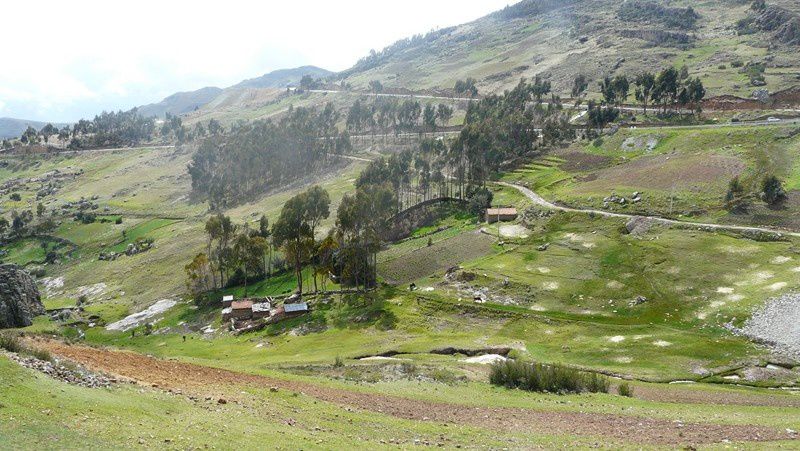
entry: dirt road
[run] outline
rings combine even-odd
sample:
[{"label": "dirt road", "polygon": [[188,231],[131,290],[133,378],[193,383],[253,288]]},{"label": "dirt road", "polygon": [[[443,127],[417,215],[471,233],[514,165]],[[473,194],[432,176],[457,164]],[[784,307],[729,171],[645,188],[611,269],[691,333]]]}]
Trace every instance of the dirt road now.
[{"label": "dirt road", "polygon": [[631,219],[635,217],[644,217],[663,225],[686,227],[716,231],[740,232],[761,233],[779,234],[787,236],[800,237],[800,233],[796,232],[788,232],[783,230],[759,227],[740,226],[706,223],[699,223],[669,219],[653,216],[645,216],[610,212],[602,210],[574,208],[561,206],[548,201],[530,189],[522,185],[505,182],[495,182],[499,185],[514,188],[524,195],[536,205],[548,209],[569,212],[573,212],[590,214],[612,218]]},{"label": "dirt road", "polygon": [[796,439],[795,435],[782,431],[757,425],[725,425],[709,423],[683,423],[632,415],[544,411],[523,408],[479,407],[421,400],[371,393],[356,392],[297,381],[289,381],[213,368],[187,363],[157,359],[136,353],[69,345],[57,341],[40,340],[35,345],[96,370],[134,380],[142,384],[200,395],[219,395],[220,391],[235,393],[236,386],[273,387],[300,393],[334,404],[405,419],[472,426],[519,433],[523,432],[547,435],[564,434],[612,439],[622,442],[641,444],[655,444],[668,446],[719,443],[727,440],[735,442],[753,442]]}]

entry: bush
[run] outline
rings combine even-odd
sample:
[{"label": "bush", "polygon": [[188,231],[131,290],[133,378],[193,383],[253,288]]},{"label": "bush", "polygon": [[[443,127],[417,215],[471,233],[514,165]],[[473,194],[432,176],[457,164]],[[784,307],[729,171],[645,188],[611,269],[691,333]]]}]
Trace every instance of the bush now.
[{"label": "bush", "polygon": [[48,361],[53,362],[52,355],[46,350],[35,348],[28,348],[23,352],[37,359],[44,361]]},{"label": "bush", "polygon": [[8,333],[3,333],[5,334],[0,334],[0,348],[1,348],[13,353],[17,353],[23,350],[23,346],[20,341],[17,337]]},{"label": "bush", "polygon": [[15,201],[20,201],[21,199],[21,197],[19,193],[12,193],[10,196],[10,200]]},{"label": "bush", "polygon": [[341,357],[337,355],[335,358],[334,364],[333,367],[336,368],[340,368],[344,366],[344,365],[343,361]]},{"label": "bush", "polygon": [[619,395],[621,396],[628,397],[633,397],[633,389],[631,385],[627,382],[625,382],[619,385],[617,390]]},{"label": "bush", "polygon": [[786,199],[786,192],[778,178],[773,175],[765,177],[762,182],[762,198],[768,205],[776,205]]},{"label": "bush", "polygon": [[597,392],[605,393],[609,391],[610,383],[607,377],[594,373],[588,373],[560,365],[549,365],[537,363],[531,364],[514,360],[507,360],[492,365],[490,375],[490,383],[509,388],[516,388],[529,391],[543,392],[564,394],[568,393]]},{"label": "bush", "polygon": [[118,224],[122,224],[123,220],[122,221],[122,217],[117,217],[115,220],[115,224],[120,225]]}]

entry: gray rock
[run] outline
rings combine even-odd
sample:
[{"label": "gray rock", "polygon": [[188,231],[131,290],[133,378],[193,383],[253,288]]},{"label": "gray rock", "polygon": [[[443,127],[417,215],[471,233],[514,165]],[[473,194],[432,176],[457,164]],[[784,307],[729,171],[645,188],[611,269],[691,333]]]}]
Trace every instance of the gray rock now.
[{"label": "gray rock", "polygon": [[44,314],[45,310],[41,300],[40,293],[32,276],[16,265],[6,264],[0,266],[0,329],[30,326],[34,317]]},{"label": "gray rock", "polygon": [[761,102],[764,103],[768,102],[770,99],[770,93],[768,89],[757,89],[752,92],[752,98]]}]

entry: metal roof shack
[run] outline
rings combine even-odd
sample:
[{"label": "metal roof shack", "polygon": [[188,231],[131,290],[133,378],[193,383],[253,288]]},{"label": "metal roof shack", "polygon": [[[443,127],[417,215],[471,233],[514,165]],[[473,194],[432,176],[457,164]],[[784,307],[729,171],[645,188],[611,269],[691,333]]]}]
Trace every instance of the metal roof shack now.
[{"label": "metal roof shack", "polygon": [[222,299],[223,308],[231,307],[234,297],[233,295],[224,295]]},{"label": "metal roof shack", "polygon": [[516,208],[488,208],[486,211],[486,220],[488,223],[492,223],[500,221],[512,221],[518,218],[518,212]]},{"label": "metal roof shack", "polygon": [[231,307],[227,307],[222,310],[222,320],[225,321],[229,321],[231,318],[232,313],[232,309]]},{"label": "metal roof shack", "polygon": [[284,313],[289,316],[293,315],[297,315],[309,312],[308,306],[306,302],[299,302],[301,303],[284,304]]},{"label": "metal roof shack", "polygon": [[252,306],[252,315],[253,319],[259,319],[264,318],[270,316],[271,306],[271,302],[263,302],[259,303],[254,303]]}]

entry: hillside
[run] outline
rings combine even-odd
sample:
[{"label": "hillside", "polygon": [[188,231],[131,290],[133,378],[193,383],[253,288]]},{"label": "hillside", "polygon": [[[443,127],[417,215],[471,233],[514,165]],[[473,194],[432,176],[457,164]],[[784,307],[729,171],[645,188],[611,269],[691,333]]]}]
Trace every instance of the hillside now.
[{"label": "hillside", "polygon": [[303,66],[297,68],[276,70],[259,77],[245,80],[231,87],[232,89],[243,88],[285,88],[290,85],[295,85],[306,75],[316,78],[326,78],[334,73],[315,66]]},{"label": "hillside", "polygon": [[215,87],[207,87],[193,91],[176,93],[167,97],[159,102],[138,107],[139,112],[146,117],[164,117],[166,113],[177,115],[184,114],[193,111],[201,106],[206,104],[212,100],[222,92],[222,89]]},{"label": "hillside", "polygon": [[[0,139],[12,138],[19,137],[27,128],[29,126],[33,127],[38,130],[45,126],[47,122],[34,121],[22,119],[10,118],[0,118]],[[59,123],[51,123],[55,126],[59,128],[67,124]]]},{"label": "hillside", "polygon": [[575,75],[581,73],[592,79],[591,88],[601,76],[616,74],[633,74],[670,65],[687,65],[692,75],[700,76],[712,95],[731,94],[750,98],[754,89],[742,67],[749,62],[763,62],[766,66],[765,87],[773,92],[796,85],[800,66],[796,57],[798,8],[796,2],[785,0],[770,0],[767,12],[752,11],[748,0],[722,0],[713,2],[576,0],[566,1],[527,0],[470,23],[440,30],[399,42],[362,60],[341,75],[356,88],[365,88],[370,80],[379,80],[387,87],[430,88],[452,88],[457,79],[476,78],[481,92],[495,92],[512,86],[521,78],[540,74],[550,79],[556,92],[568,96]]}]

